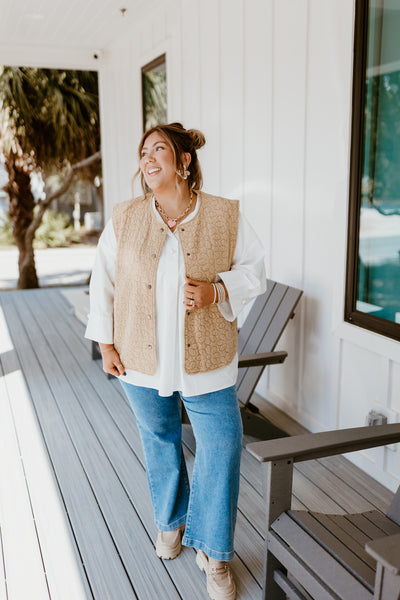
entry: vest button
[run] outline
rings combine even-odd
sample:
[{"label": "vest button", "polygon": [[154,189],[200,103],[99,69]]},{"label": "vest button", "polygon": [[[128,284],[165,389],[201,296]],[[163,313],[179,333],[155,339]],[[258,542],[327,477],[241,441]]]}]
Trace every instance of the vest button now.
[{"label": "vest button", "polygon": [[164,232],[164,228],[162,226],[160,229],[160,232]]},{"label": "vest button", "polygon": [[147,316],[148,321],[149,320],[151,319],[151,315],[149,313]]},{"label": "vest button", "polygon": [[151,284],[147,284],[147,288],[150,289],[152,288],[152,285]]},{"label": "vest button", "polygon": [[187,311],[187,316],[189,316],[191,314],[190,311]]},{"label": "vest button", "polygon": [[187,256],[190,256],[190,253],[188,251]]},{"label": "vest button", "polygon": [[152,345],[150,344],[146,347],[150,350],[152,349]]},{"label": "vest button", "polygon": [[156,258],[156,254],[154,252],[151,256],[152,259],[155,259]]},{"label": "vest button", "polygon": [[186,230],[182,227],[181,230],[183,232]]},{"label": "vest button", "polygon": [[191,346],[189,342],[187,345],[187,347],[190,347]]}]

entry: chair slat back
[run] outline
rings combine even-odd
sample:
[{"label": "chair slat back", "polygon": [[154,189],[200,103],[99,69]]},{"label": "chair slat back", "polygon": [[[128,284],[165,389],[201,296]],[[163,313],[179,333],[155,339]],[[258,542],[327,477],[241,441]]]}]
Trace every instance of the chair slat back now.
[{"label": "chair slat back", "polygon": [[246,354],[246,349],[248,341],[261,318],[263,312],[267,307],[269,298],[275,285],[271,283],[267,279],[267,289],[265,293],[256,297],[249,313],[239,331],[238,340],[238,355]]},{"label": "chair slat back", "polygon": [[389,508],[387,512],[387,516],[397,523],[399,526],[400,524],[400,486],[399,486],[396,492]]},{"label": "chair slat back", "polygon": [[[238,344],[239,354],[253,354],[273,351],[282,334],[289,320],[294,315],[294,310],[302,294],[301,290],[267,279],[267,291],[256,299],[253,306],[240,331]],[[237,388],[239,400],[246,405],[250,400],[252,394],[265,367],[260,366],[239,369]]]}]

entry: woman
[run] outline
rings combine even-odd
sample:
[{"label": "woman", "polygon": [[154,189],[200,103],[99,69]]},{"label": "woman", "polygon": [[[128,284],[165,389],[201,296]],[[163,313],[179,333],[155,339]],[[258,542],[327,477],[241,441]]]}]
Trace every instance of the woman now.
[{"label": "woman", "polygon": [[[233,543],[239,485],[242,428],[235,386],[237,375],[237,315],[248,301],[265,290],[264,251],[254,232],[239,212],[238,202],[203,193],[201,171],[196,152],[206,141],[198,130],[186,130],[179,122],[155,127],[145,133],[139,145],[140,172],[144,196],[117,204],[99,242],[90,287],[90,312],[86,337],[98,341],[102,354],[104,371],[119,377],[135,414],[143,446],[148,480],[158,531],[156,553],[160,558],[173,559],[179,555],[182,544],[197,549],[196,563],[207,574],[207,590],[212,600],[233,600],[236,596],[236,586],[227,563],[233,558]],[[180,396],[190,419],[196,441],[196,456],[190,487],[181,445]]]}]

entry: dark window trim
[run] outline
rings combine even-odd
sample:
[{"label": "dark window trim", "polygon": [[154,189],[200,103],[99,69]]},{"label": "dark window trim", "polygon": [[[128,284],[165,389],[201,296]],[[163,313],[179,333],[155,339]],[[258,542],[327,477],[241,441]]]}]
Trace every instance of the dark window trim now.
[{"label": "dark window trim", "polygon": [[347,259],[345,305],[345,321],[396,340],[400,340],[400,325],[375,316],[366,314],[356,309],[357,278],[357,262],[359,247],[359,220],[361,201],[361,177],[363,153],[364,110],[365,98],[365,85],[367,54],[368,28],[368,12],[369,0],[356,0],[355,28],[354,39],[353,84],[351,145],[350,162],[349,211],[348,222]]},{"label": "dark window trim", "polygon": [[141,82],[142,90],[141,88],[142,95],[141,93],[142,101],[142,128],[144,133],[146,120],[145,109],[145,105],[143,96],[144,88],[144,75],[148,72],[152,70],[162,64],[166,63],[166,53],[162,54],[150,62],[145,65],[141,68]]}]

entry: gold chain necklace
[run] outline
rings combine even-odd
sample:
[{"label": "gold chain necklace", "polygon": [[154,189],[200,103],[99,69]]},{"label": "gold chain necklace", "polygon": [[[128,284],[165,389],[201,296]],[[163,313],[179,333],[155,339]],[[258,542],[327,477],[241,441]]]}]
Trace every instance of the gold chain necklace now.
[{"label": "gold chain necklace", "polygon": [[190,192],[190,198],[189,203],[185,210],[178,216],[174,218],[169,217],[158,202],[156,198],[154,196],[155,204],[155,205],[158,211],[163,218],[166,219],[168,225],[170,229],[174,228],[179,220],[183,218],[189,211],[191,207],[193,198],[193,193],[191,189]]}]

